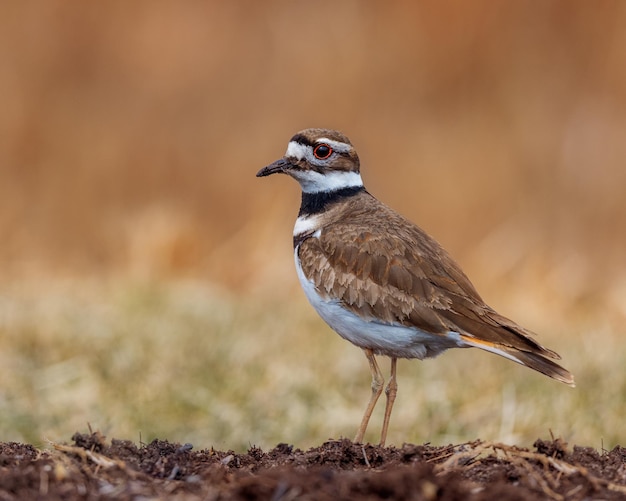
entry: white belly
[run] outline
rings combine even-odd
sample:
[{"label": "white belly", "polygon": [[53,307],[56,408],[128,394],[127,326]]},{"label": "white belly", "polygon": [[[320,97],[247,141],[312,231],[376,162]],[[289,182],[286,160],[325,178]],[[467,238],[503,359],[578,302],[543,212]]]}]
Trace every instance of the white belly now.
[{"label": "white belly", "polygon": [[341,336],[359,347],[371,349],[377,354],[400,358],[415,358],[422,359],[435,356],[449,348],[464,346],[457,333],[450,332],[445,335],[431,334],[418,329],[395,324],[387,324],[369,319],[365,319],[354,313],[343,308],[337,300],[321,298],[312,282],[305,277],[298,256],[298,246],[294,253],[297,274],[303,289],[309,301],[317,312],[328,325]]}]

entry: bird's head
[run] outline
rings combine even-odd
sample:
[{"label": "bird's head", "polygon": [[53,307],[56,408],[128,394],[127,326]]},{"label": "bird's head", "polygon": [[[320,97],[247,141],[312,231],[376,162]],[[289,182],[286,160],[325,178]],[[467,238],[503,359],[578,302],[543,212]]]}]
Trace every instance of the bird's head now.
[{"label": "bird's head", "polygon": [[303,192],[308,193],[330,192],[346,188],[363,186],[360,171],[359,158],[349,139],[338,131],[314,128],[302,130],[291,138],[284,157],[265,167],[257,173],[257,177],[262,177],[277,173],[288,174],[299,182]]}]

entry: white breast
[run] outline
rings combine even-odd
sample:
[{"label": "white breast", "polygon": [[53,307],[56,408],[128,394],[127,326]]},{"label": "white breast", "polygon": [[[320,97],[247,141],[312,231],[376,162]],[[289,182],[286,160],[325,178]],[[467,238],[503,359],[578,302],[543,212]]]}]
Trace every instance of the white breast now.
[{"label": "white breast", "polygon": [[299,216],[296,221],[294,226],[293,235],[295,237],[308,233],[314,230],[319,227],[320,221],[320,215],[311,215],[309,216]]},{"label": "white breast", "polygon": [[422,359],[435,356],[449,348],[456,347],[465,346],[457,333],[450,332],[445,335],[430,334],[417,329],[395,324],[387,324],[379,322],[374,319],[366,319],[342,307],[338,300],[326,299],[319,294],[314,285],[304,274],[298,254],[299,246],[295,248],[294,255],[297,274],[306,296],[313,307],[326,323],[336,332],[345,339],[362,348],[370,348],[377,354],[401,358],[415,358]]}]

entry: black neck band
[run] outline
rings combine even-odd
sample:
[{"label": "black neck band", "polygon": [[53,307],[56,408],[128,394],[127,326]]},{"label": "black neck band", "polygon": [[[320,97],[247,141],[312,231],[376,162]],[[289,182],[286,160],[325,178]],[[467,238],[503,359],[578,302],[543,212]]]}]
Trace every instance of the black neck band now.
[{"label": "black neck band", "polygon": [[298,216],[306,216],[319,213],[324,211],[328,205],[332,204],[355,195],[365,190],[363,186],[353,186],[329,192],[306,193],[302,192],[302,199],[300,209]]}]

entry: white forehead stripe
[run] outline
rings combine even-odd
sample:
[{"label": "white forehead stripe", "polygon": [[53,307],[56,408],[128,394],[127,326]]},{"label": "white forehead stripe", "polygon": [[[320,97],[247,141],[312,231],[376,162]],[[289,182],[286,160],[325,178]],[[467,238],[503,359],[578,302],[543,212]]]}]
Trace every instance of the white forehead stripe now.
[{"label": "white forehead stripe", "polygon": [[301,160],[307,156],[307,151],[309,147],[300,143],[294,141],[290,141],[288,145],[286,153],[285,152],[285,157],[292,158],[296,158],[299,160]]},{"label": "white forehead stripe", "polygon": [[[301,160],[310,155],[313,149],[313,147],[299,143],[295,141],[289,142],[285,156]],[[349,153],[353,147],[348,144],[326,138],[321,138],[316,141],[316,144],[321,144],[323,143],[329,145],[334,150],[341,153]]]},{"label": "white forehead stripe", "polygon": [[316,144],[324,143],[328,145],[336,151],[339,152],[345,153],[349,152],[352,148],[352,146],[348,144],[342,142],[329,139],[325,138],[321,138],[316,141]]}]

